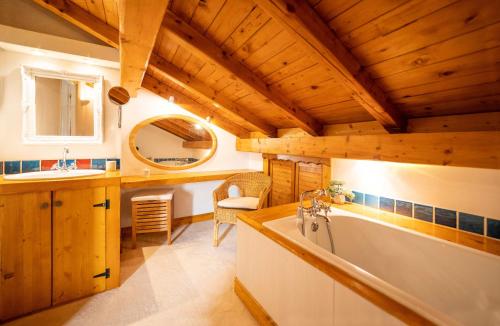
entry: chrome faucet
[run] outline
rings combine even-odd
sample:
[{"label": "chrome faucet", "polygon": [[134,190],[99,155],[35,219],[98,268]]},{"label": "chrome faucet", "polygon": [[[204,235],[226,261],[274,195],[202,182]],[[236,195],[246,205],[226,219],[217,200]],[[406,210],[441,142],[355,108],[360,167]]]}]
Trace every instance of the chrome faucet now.
[{"label": "chrome faucet", "polygon": [[[302,221],[301,230],[303,235],[305,235],[305,213],[309,214],[315,217],[320,208],[319,201],[318,203],[317,197],[326,195],[326,192],[323,188],[318,190],[311,190],[305,191],[300,194],[300,204],[297,210],[297,218]],[[304,200],[307,198],[311,198],[312,202],[310,207],[304,207]]]},{"label": "chrome faucet", "polygon": [[[331,205],[323,201],[318,200],[318,197],[327,195],[326,189],[320,189],[318,190],[313,190],[305,191],[300,194],[300,204],[297,210],[297,219],[301,220],[301,232],[305,237],[305,213],[309,214],[313,217],[313,221],[311,225],[311,231],[316,232],[319,228],[318,218],[324,219],[327,229],[329,239],[330,243],[331,252],[335,254],[335,249],[334,245],[333,236],[331,230],[331,218],[327,216]],[[312,198],[312,206],[305,208],[303,202],[306,197]]]},{"label": "chrome faucet", "polygon": [[69,154],[69,147],[65,146],[63,149],[63,157],[62,161],[58,162],[56,169],[58,170],[65,171],[76,169],[75,165],[73,164],[70,166],[68,166],[67,161],[67,154]]}]

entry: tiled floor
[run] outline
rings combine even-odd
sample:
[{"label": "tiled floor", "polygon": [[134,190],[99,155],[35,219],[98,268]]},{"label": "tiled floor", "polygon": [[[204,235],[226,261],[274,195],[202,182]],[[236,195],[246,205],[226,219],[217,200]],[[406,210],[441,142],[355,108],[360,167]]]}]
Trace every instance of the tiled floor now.
[{"label": "tiled floor", "polygon": [[140,236],[139,250],[126,249],[122,255],[122,287],[82,300],[48,310],[13,321],[9,325],[141,325],[258,325],[234,293],[231,285],[235,274],[236,228],[221,226],[221,235],[226,235],[218,248],[212,247],[212,221],[179,227],[174,234],[174,244],[168,247],[164,243],[164,234]]}]

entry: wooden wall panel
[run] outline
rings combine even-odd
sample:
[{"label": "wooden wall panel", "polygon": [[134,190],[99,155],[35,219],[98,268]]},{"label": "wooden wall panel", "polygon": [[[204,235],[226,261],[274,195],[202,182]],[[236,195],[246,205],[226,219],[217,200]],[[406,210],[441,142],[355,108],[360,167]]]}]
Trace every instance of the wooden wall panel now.
[{"label": "wooden wall panel", "polygon": [[272,180],[272,188],[270,194],[270,205],[275,206],[279,205],[293,202],[295,197],[295,164],[293,161],[277,160],[271,160],[270,165],[270,173]]},{"label": "wooden wall panel", "polygon": [[330,167],[322,164],[316,163],[298,162],[296,163],[295,192],[295,201],[299,201],[301,192],[310,190],[323,189],[327,187],[330,180]]}]

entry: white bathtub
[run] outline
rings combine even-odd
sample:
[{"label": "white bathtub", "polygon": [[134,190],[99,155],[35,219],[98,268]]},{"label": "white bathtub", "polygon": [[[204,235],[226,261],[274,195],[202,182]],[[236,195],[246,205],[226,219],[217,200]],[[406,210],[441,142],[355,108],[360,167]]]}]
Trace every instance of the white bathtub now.
[{"label": "white bathtub", "polygon": [[331,215],[335,254],[331,253],[330,243],[325,222],[320,221],[318,232],[311,232],[311,219],[306,220],[306,237],[300,233],[296,218],[293,216],[264,223],[266,227],[278,233],[325,260],[341,268],[347,272],[423,315],[438,324],[489,325],[500,325],[500,257],[428,236],[359,215],[338,209],[331,209]]}]

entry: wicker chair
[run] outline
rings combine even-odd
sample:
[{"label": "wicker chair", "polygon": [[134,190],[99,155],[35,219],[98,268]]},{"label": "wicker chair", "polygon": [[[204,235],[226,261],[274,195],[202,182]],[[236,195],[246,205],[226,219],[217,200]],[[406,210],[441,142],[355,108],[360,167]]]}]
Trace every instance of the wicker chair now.
[{"label": "wicker chair", "polygon": [[[253,210],[262,208],[264,204],[271,187],[271,179],[270,177],[258,172],[249,172],[235,175],[226,179],[224,183],[214,190],[213,194],[214,206],[214,230],[213,245],[218,247],[218,234],[219,224],[222,223],[236,224],[236,214],[242,211]],[[228,192],[229,188],[234,185],[239,189],[241,198],[249,198],[255,200],[255,205],[252,207],[236,207],[230,208],[224,207],[220,207],[219,202],[229,198]]]}]

